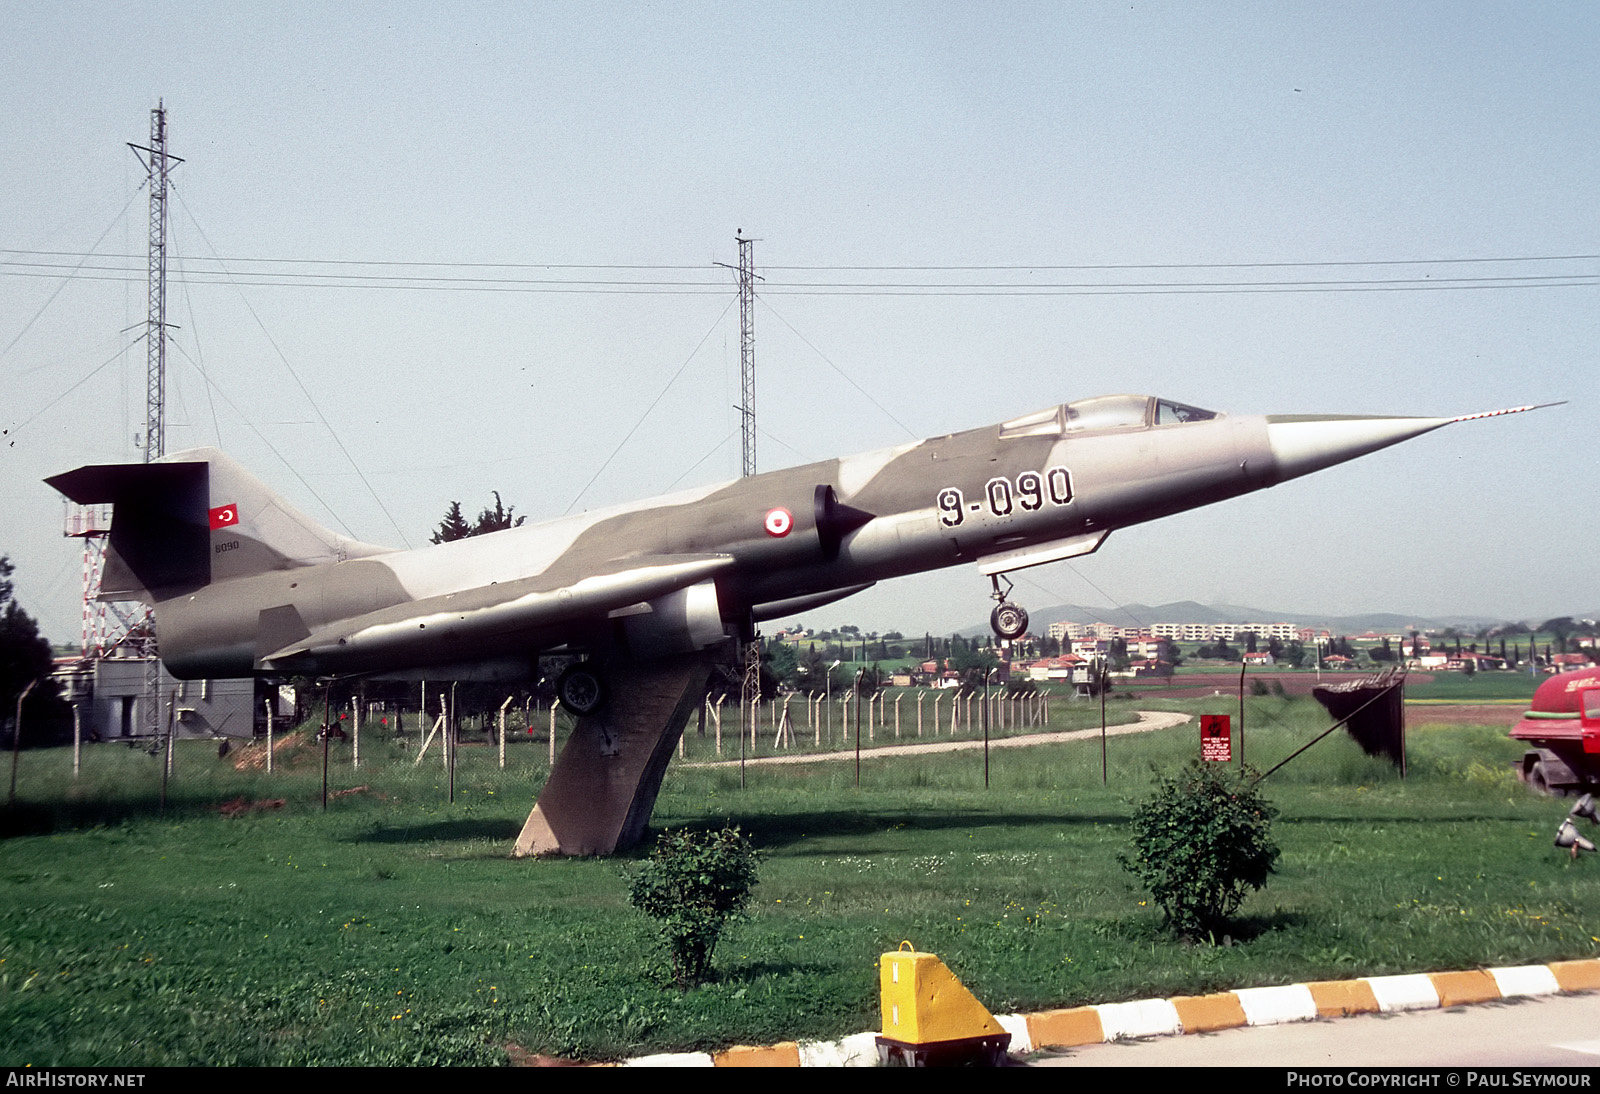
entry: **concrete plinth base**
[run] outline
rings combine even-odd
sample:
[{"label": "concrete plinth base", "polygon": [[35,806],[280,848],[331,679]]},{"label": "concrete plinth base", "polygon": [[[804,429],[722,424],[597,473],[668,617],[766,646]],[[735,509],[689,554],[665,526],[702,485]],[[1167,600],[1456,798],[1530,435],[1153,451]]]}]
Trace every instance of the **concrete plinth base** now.
[{"label": "concrete plinth base", "polygon": [[644,663],[614,662],[608,672],[610,697],[599,712],[579,719],[515,845],[513,855],[603,855],[631,847],[643,837],[674,747],[688,720],[700,705],[715,658],[704,653]]}]

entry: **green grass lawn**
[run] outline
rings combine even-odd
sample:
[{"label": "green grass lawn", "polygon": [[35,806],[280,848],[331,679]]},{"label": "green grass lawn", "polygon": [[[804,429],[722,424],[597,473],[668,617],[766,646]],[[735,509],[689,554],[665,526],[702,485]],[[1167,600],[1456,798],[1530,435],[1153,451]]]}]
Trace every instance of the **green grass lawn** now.
[{"label": "green grass lawn", "polygon": [[[866,761],[859,791],[851,763],[751,768],[741,791],[737,769],[671,769],[655,815],[655,826],[742,824],[767,855],[751,918],[730,928],[716,954],[719,981],[686,994],[670,988],[651,924],[626,904],[628,860],[511,861],[506,854],[543,778],[543,744],[517,743],[509,772],[498,770],[492,748],[462,748],[453,805],[436,766],[378,762],[386,745],[363,742],[368,770],[335,767],[335,787],[367,786],[320,809],[320,759],[272,774],[237,771],[204,742],[183,742],[163,814],[150,756],[106,744],[87,751],[84,777],[72,786],[69,749],[23,754],[22,799],[0,848],[0,1059],[8,1065],[503,1063],[505,1046],[590,1058],[839,1035],[877,1028],[875,959],[904,940],[941,955],[994,1012],[1330,978],[1534,962],[1600,954],[1600,860],[1571,861],[1550,844],[1565,803],[1531,797],[1509,775],[1516,748],[1495,728],[1429,726],[1411,733],[1411,777],[1403,782],[1338,734],[1265,783],[1283,856],[1269,887],[1249,899],[1232,945],[1188,945],[1172,939],[1114,855],[1125,846],[1132,799],[1196,750],[1193,728],[1112,739],[1108,787],[1101,784],[1099,741],[994,752],[987,791],[977,753]],[[1251,759],[1265,767],[1308,737],[1321,712],[1309,700],[1253,699],[1248,714]],[[285,804],[225,818],[216,806],[234,798]]]},{"label": "green grass lawn", "polygon": [[1407,700],[1442,701],[1459,703],[1517,701],[1525,703],[1530,700],[1535,690],[1548,676],[1514,672],[1481,672],[1470,675],[1454,672],[1439,672],[1431,675],[1431,679],[1418,678],[1415,682],[1408,681],[1406,689]]}]

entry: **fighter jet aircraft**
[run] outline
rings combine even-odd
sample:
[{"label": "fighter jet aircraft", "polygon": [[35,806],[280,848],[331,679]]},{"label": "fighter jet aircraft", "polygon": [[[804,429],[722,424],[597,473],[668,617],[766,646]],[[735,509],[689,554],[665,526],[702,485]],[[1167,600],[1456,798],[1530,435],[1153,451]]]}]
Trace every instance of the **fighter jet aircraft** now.
[{"label": "fighter jet aircraft", "polygon": [[1011,571],[1094,552],[1111,531],[1274,485],[1464,420],[1537,409],[1531,406],[1455,417],[1233,416],[1144,395],[1110,395],[1058,405],[993,425],[405,552],[353,540],[319,526],[216,449],[190,449],[149,464],[88,465],[46,480],[76,503],[115,505],[100,599],[145,601],[153,606],[162,660],[178,678],[295,674],[510,679],[536,674],[540,654],[568,651],[591,658],[567,670],[557,688],[567,706],[582,714],[600,705],[606,658],[646,659],[703,650],[751,632],[760,621],[793,615],[844,598],[885,579],[969,562],[993,584],[993,628],[1003,639],[1023,635],[1029,620],[1000,584]]}]

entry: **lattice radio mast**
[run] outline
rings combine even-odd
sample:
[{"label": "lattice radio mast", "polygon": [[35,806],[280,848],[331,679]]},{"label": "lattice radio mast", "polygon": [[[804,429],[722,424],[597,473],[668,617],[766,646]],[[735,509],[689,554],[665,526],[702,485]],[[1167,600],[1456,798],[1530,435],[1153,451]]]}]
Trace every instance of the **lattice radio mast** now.
[{"label": "lattice radio mast", "polygon": [[[169,170],[183,160],[168,153],[164,100],[158,100],[158,106],[151,111],[150,146],[128,145],[147,169],[150,192],[148,279],[146,420],[143,449],[146,464],[160,459],[165,451],[166,307],[167,243]],[[145,734],[166,746],[166,761],[170,766],[171,750],[161,718],[159,653],[153,613],[147,609],[140,627],[138,647],[145,660],[145,682],[143,706]]]},{"label": "lattice radio mast", "polygon": [[753,304],[755,274],[753,267],[753,239],[742,238],[742,229],[735,234],[739,248],[739,291],[741,334],[741,400],[742,476],[749,476],[756,473],[756,437],[754,329]]},{"label": "lattice radio mast", "polygon": [[167,153],[166,115],[163,101],[158,100],[158,107],[151,111],[150,146],[128,145],[147,169],[150,192],[148,267],[147,374],[146,425],[144,439],[144,459],[148,464],[164,455],[165,438],[166,308],[166,275],[169,169],[184,161]]},{"label": "lattice radio mast", "polygon": [[[744,238],[741,229],[735,233],[740,252],[738,269],[741,334],[741,400],[742,476],[753,476],[756,472],[756,438],[754,329],[753,306],[754,289],[753,240]],[[749,642],[745,642],[741,692],[741,709],[749,713],[750,743],[754,747],[759,718],[761,638],[752,625]]]}]

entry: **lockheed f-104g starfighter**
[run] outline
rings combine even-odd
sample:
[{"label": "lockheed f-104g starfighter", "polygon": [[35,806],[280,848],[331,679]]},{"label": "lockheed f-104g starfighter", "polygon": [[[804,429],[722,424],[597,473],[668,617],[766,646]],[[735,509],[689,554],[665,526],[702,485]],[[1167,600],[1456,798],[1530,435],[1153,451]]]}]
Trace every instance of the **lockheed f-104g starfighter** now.
[{"label": "lockheed f-104g starfighter", "polygon": [[560,682],[566,704],[582,714],[601,701],[600,666],[610,657],[640,660],[710,649],[768,619],[793,616],[903,575],[970,562],[993,583],[995,631],[1011,639],[1027,630],[1026,612],[1006,599],[1001,583],[1010,571],[1092,553],[1117,529],[1269,487],[1463,420],[1534,409],[1529,406],[1460,417],[1234,416],[1155,397],[1116,394],[1057,405],[1001,423],[413,550],[398,550],[356,541],[321,527],[216,449],[190,449],[148,464],[88,465],[47,480],[74,502],[115,506],[100,598],[152,604],[162,660],[177,678],[363,674],[511,680],[536,674],[540,654],[571,651],[592,658]]}]

